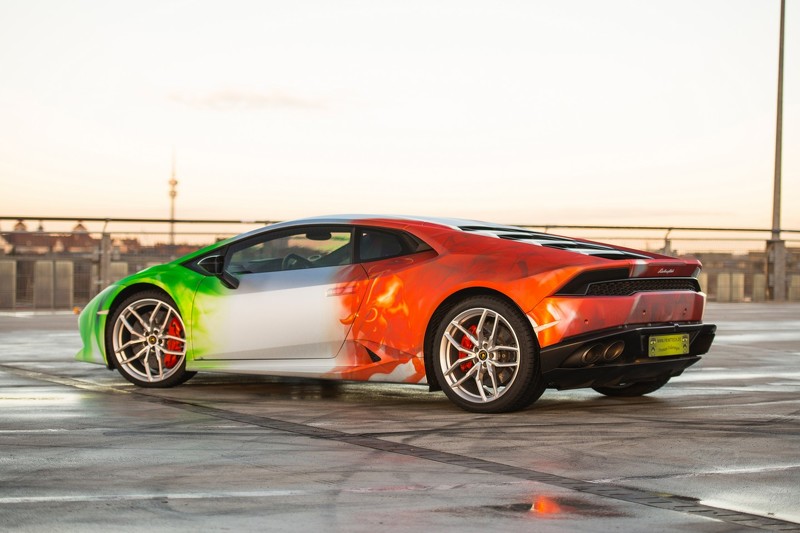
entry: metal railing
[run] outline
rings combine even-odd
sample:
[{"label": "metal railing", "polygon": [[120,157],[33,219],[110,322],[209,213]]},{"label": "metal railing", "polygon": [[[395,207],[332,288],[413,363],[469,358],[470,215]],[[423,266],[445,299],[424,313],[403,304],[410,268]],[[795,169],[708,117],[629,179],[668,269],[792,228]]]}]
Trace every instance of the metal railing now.
[{"label": "metal railing", "polygon": [[[82,306],[106,285],[129,274],[155,264],[167,262],[201,247],[242,232],[276,222],[271,220],[205,219],[201,220],[128,218],[16,217],[0,215],[0,309],[67,309]],[[559,233],[672,255],[698,257],[705,266],[700,282],[712,301],[761,301],[768,297],[771,280],[766,247],[771,230],[756,228],[671,227],[645,226],[526,224],[512,224],[546,232]],[[785,268],[788,300],[800,300],[800,230],[784,230],[788,247]],[[168,244],[174,232],[176,244]]]}]

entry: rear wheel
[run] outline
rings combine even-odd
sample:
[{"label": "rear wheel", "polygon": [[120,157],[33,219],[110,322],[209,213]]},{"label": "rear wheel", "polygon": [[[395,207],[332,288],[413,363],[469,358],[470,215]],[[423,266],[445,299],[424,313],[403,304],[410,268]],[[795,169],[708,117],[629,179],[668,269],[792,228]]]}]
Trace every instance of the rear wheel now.
[{"label": "rear wheel", "polygon": [[595,391],[610,397],[635,397],[645,395],[655,391],[666,385],[671,377],[666,377],[655,380],[629,383],[624,383],[620,385],[613,386],[593,387]]},{"label": "rear wheel", "polygon": [[506,412],[524,408],[536,400],[544,390],[540,374],[537,345],[531,328],[521,312],[505,300],[491,296],[477,296],[467,298],[456,304],[445,312],[435,334],[433,360],[437,379],[445,393],[454,403],[468,411],[488,413]]},{"label": "rear wheel", "polygon": [[108,344],[111,358],[119,372],[130,382],[143,387],[169,387],[185,382],[196,373],[185,371],[186,339],[185,326],[173,300],[160,291],[143,291],[129,297],[121,303],[111,317]]}]

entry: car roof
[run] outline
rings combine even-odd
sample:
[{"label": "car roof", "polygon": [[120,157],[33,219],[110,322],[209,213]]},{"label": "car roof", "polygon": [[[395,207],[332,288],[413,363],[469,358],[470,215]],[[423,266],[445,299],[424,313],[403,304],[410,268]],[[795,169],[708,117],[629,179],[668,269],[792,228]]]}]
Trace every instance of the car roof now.
[{"label": "car roof", "polygon": [[[415,233],[422,232],[431,237],[430,233],[426,231],[436,227],[456,232],[468,233],[472,235],[494,238],[515,242],[514,247],[522,244],[539,246],[608,259],[647,259],[653,257],[644,253],[600,243],[545,233],[519,227],[474,220],[443,217],[360,214],[340,214],[304,218],[276,223],[241,234],[183,257],[178,260],[184,262],[234,241],[238,241],[270,231],[313,224],[330,224],[365,225],[401,229],[416,229]],[[426,240],[431,246],[435,243]]]},{"label": "car roof", "polygon": [[440,229],[515,242],[514,246],[523,245],[533,245],[608,259],[648,259],[653,257],[649,254],[600,243],[551,234],[520,227],[475,220],[445,217],[367,214],[336,214],[304,218],[279,222],[244,233],[217,243],[180,259],[182,261],[196,257],[233,241],[238,241],[267,232],[284,228],[321,224],[344,225],[360,225],[410,230],[438,249],[434,242],[440,240],[434,236],[438,231],[431,234],[429,230]]},{"label": "car roof", "polygon": [[466,227],[477,227],[508,230],[520,230],[517,227],[468,219],[445,217],[406,215],[364,214],[338,214],[304,218],[282,222],[276,224],[269,227],[295,226],[294,225],[327,223],[336,224],[347,224],[391,222],[400,225],[404,223],[419,223],[440,225],[456,230]]}]

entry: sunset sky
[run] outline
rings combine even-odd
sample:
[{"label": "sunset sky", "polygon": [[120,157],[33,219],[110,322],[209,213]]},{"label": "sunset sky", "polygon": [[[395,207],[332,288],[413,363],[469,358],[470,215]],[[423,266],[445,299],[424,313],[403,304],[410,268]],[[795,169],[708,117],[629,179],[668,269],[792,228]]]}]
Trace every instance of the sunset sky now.
[{"label": "sunset sky", "polygon": [[[393,213],[452,216],[516,223],[746,227],[771,226],[778,50],[779,0],[366,1],[122,1],[0,0],[0,214],[7,216],[168,217],[168,183],[173,147],[177,157],[177,218],[284,219],[331,213]],[[800,230],[800,0],[787,0],[784,115],[783,228]]]}]

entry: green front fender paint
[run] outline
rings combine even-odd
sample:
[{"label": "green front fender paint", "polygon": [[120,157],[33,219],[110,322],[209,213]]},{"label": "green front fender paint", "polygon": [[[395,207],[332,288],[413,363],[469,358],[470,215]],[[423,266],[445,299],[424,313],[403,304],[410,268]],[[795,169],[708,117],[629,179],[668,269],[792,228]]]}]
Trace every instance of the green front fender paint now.
[{"label": "green front fender paint", "polygon": [[[196,291],[206,276],[193,271],[176,262],[152,267],[127,277],[106,288],[88,303],[79,317],[79,325],[83,346],[76,356],[76,360],[108,365],[108,355],[105,348],[105,333],[108,316],[119,302],[120,298],[133,293],[129,291],[134,288],[144,290],[156,288],[168,294],[175,302],[185,324],[187,340],[204,333],[202,328],[193,317],[193,303]],[[192,359],[191,342],[189,343],[186,357]]]},{"label": "green front fender paint", "polygon": [[76,360],[99,364],[108,364],[106,357],[103,330],[104,332],[108,307],[103,305],[114,299],[113,295],[119,293],[124,287],[117,285],[110,285],[90,301],[80,314],[79,319],[79,329],[83,346],[76,356]]}]

